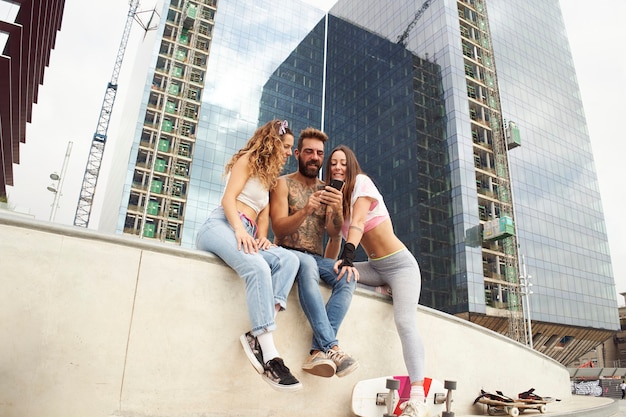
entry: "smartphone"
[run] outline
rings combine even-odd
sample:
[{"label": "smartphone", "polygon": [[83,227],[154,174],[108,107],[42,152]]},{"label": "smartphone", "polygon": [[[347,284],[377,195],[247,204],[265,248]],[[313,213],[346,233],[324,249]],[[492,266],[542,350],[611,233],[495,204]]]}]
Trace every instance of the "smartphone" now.
[{"label": "smartphone", "polygon": [[331,179],[330,183],[329,185],[334,188],[338,190],[341,190],[344,184],[345,183],[341,180],[337,179]]}]

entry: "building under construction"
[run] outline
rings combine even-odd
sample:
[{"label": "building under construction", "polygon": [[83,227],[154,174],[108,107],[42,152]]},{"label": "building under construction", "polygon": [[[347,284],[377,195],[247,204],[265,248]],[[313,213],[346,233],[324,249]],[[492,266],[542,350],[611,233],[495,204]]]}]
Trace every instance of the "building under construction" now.
[{"label": "building under construction", "polygon": [[251,6],[248,1],[174,0],[164,5],[154,45],[147,45],[148,59],[135,112],[124,112],[128,121],[126,153],[117,159],[125,178],[109,191],[100,229],[193,248],[195,232],[221,200],[224,164],[244,144],[258,126],[273,118],[287,119],[296,132],[311,125],[329,133],[328,150],[341,142],[353,147],[365,172],[380,186],[399,236],[419,261],[422,274],[421,303],[461,317],[525,343],[567,365],[611,336],[619,327],[615,289],[598,186],[574,70],[557,1],[430,0],[417,5],[413,1],[339,0],[328,15],[307,3],[287,0]]},{"label": "building under construction", "polygon": [[153,74],[135,160],[123,229],[123,233],[180,244],[182,235],[183,219],[189,189],[190,169],[195,142],[213,27],[217,0],[194,2],[180,0],[170,2],[167,13],[163,15],[162,37]]}]

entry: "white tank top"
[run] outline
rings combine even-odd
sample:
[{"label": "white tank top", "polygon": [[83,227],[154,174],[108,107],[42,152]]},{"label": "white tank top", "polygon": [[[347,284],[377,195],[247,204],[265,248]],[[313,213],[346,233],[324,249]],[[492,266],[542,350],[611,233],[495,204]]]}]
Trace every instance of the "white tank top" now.
[{"label": "white tank top", "polygon": [[[260,211],[264,209],[269,203],[269,191],[261,182],[258,177],[250,177],[244,186],[241,192],[236,199],[241,202],[252,208],[256,213],[258,215]],[[226,178],[226,183],[227,185],[230,178],[230,172]]]}]

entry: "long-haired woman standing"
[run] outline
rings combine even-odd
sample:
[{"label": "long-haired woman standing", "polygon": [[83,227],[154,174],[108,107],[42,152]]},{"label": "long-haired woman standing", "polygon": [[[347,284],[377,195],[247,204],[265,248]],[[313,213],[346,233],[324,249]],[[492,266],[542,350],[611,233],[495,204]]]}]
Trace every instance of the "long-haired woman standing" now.
[{"label": "long-haired woman standing", "polygon": [[[345,183],[343,190],[343,206],[344,224],[342,228],[342,235],[346,242],[343,250],[334,267],[340,278],[347,267],[354,266],[358,272],[357,281],[374,287],[388,285],[391,289],[393,296],[394,319],[401,342],[404,360],[411,382],[410,400],[400,404],[403,412],[400,416],[422,417],[426,413],[424,389],[424,346],[416,322],[416,314],[421,288],[421,276],[417,261],[395,234],[391,220],[381,194],[370,178],[363,173],[353,151],[346,146],[342,145],[333,150],[328,158],[325,171],[328,178],[342,179]],[[354,262],[356,248],[360,243],[369,258],[367,262]],[[326,256],[336,258],[339,251],[339,246],[327,248]]]}]

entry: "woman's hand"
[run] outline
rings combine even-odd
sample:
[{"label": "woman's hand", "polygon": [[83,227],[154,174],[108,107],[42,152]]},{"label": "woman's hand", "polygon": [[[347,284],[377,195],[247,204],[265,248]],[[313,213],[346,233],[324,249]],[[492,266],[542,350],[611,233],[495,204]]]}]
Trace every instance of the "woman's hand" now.
[{"label": "woman's hand", "polygon": [[359,278],[359,273],[356,267],[343,265],[343,261],[344,260],[340,259],[335,262],[333,270],[338,274],[337,280],[339,281],[345,274],[347,282],[350,282],[353,277],[358,283],[360,276]]},{"label": "woman's hand", "polygon": [[256,239],[256,241],[257,247],[261,250],[266,250],[273,246],[274,246],[272,242],[265,237],[263,237]]},{"label": "woman's hand", "polygon": [[245,253],[258,252],[258,245],[254,237],[249,234],[245,229],[239,229],[235,231],[235,235],[238,245],[238,250],[242,250],[242,247]]}]

